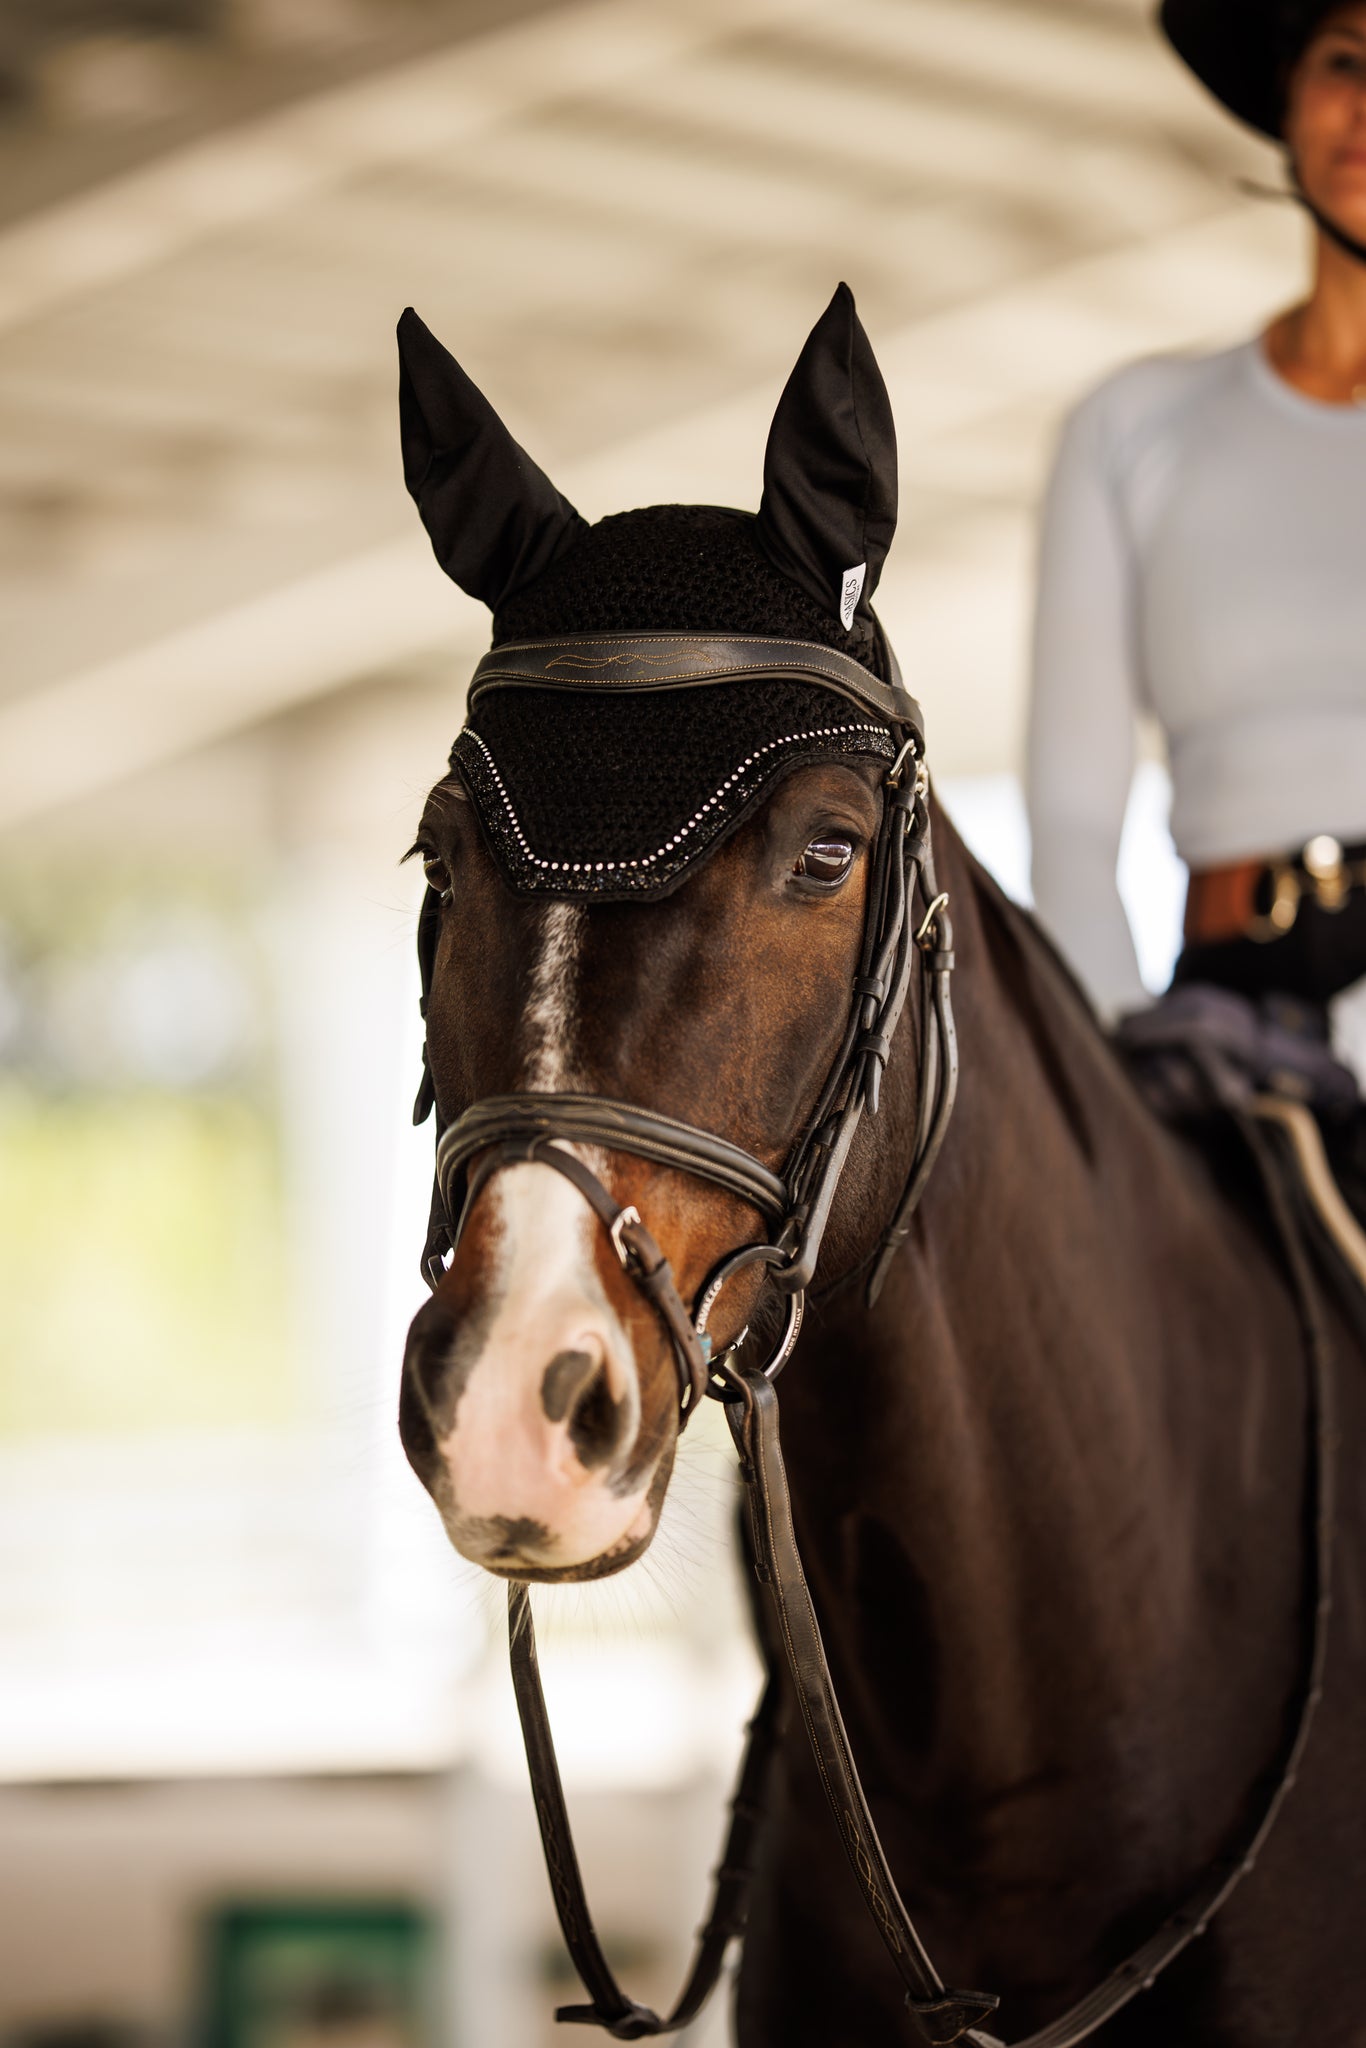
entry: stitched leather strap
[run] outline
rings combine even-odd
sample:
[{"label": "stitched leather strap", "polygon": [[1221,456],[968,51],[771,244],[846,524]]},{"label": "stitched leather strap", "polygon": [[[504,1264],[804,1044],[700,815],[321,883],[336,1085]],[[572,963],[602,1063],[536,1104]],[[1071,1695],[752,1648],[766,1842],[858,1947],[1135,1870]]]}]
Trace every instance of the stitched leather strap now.
[{"label": "stitched leather strap", "polygon": [[656,1112],[590,1094],[547,1092],[483,1098],[444,1130],[437,1147],[436,1175],[453,1225],[458,1224],[463,1205],[459,1179],[470,1160],[487,1146],[516,1138],[540,1136],[625,1151],[711,1180],[773,1219],[786,1215],[789,1195],[784,1181],[739,1147],[718,1136]]},{"label": "stitched leather strap", "polygon": [[899,685],[886,684],[850,656],[823,645],[762,636],[638,633],[588,636],[500,645],[480,659],[470,685],[471,706],[485,688],[514,686],[582,690],[655,690],[699,686],[753,677],[801,679],[829,686],[917,740],[917,754],[923,754],[924,717],[916,700]]}]

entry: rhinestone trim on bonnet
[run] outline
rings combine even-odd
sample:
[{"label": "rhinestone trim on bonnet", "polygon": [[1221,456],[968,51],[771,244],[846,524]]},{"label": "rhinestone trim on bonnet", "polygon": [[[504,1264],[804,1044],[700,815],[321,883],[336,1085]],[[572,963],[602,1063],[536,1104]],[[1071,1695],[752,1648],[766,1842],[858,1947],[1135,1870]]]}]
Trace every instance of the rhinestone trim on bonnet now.
[{"label": "rhinestone trim on bonnet", "polygon": [[[806,746],[819,757],[847,753],[875,753],[891,759],[896,750],[886,727],[868,722],[811,728],[784,735],[753,750],[720,783],[680,829],[652,852],[632,859],[591,861],[551,860],[536,853],[527,838],[493,754],[481,736],[466,726],[452,750],[452,767],[459,761],[477,794],[496,798],[495,810],[480,809],[487,829],[501,841],[522,886],[550,891],[567,887],[573,892],[626,892],[655,887],[688,864],[715,832],[738,817],[741,808],[764,786],[778,763],[770,758],[781,750]],[[734,794],[735,808],[721,809],[724,798]],[[679,852],[691,835],[698,843]]]}]

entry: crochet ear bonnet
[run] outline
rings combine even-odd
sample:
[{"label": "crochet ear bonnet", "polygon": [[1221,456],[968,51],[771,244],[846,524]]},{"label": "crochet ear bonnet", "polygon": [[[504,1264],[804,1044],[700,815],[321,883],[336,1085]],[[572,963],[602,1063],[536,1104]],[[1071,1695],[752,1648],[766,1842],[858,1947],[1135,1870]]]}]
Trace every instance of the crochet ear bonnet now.
[{"label": "crochet ear bonnet", "polygon": [[778,404],[768,439],[759,514],[708,506],[653,506],[587,524],[512,438],[487,401],[411,308],[399,322],[401,436],[405,478],[443,569],[493,612],[493,643],[470,684],[467,721],[451,752],[505,881],[516,892],[622,900],[662,895],[679,883],[793,767],[812,761],[894,755],[914,711],[871,603],[896,523],[896,449],[889,398],[847,286],[840,286],[807,341]]}]

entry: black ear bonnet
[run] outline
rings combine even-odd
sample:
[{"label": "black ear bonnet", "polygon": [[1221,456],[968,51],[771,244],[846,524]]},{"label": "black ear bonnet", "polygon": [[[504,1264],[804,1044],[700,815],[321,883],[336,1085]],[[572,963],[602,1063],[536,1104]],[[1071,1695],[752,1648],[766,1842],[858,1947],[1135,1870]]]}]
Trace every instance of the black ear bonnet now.
[{"label": "black ear bonnet", "polygon": [[888,396],[847,287],[840,287],[807,342],[779,402],[769,437],[759,515],[708,507],[654,506],[587,525],[514,441],[480,393],[410,309],[399,324],[404,475],[443,568],[494,612],[494,644],[472,682],[467,722],[451,751],[504,877],[518,893],[633,898],[666,894],[797,764],[869,755],[891,759],[919,719],[870,604],[896,525],[896,449]]}]

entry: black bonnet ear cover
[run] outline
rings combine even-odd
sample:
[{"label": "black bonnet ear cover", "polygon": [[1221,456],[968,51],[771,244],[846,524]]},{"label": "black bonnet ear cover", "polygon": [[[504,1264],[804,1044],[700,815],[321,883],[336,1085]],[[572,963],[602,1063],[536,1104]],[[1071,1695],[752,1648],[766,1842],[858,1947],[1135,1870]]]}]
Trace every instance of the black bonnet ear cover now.
[{"label": "black bonnet ear cover", "polygon": [[897,466],[895,433],[889,396],[847,284],[841,283],[807,340],[777,406],[766,447],[763,495],[755,533],[768,559],[850,630],[856,617],[871,619],[871,599],[896,528]]},{"label": "black bonnet ear cover", "polygon": [[411,307],[403,312],[397,331],[400,361],[400,430],[405,483],[417,505],[440,565],[461,588],[495,610],[510,595],[535,580],[587,530],[587,525],[513,439],[491,406]]}]

